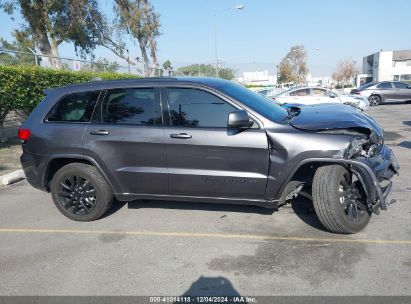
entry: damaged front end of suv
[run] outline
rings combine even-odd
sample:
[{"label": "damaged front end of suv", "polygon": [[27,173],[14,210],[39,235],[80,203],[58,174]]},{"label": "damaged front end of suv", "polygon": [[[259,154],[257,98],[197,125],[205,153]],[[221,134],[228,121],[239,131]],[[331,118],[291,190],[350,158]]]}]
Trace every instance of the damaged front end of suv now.
[{"label": "damaged front end of suv", "polygon": [[[374,213],[378,214],[380,209],[386,210],[389,204],[387,198],[392,186],[391,178],[399,171],[399,164],[395,156],[389,148],[384,143],[382,137],[371,131],[367,139],[353,139],[348,148],[347,147],[345,158],[349,159],[355,159],[356,163],[352,165],[352,170],[360,180],[367,194],[367,200],[368,208],[371,208]],[[364,165],[360,166],[358,162]],[[394,203],[393,199],[390,203]]]},{"label": "damaged front end of suv", "polygon": [[392,177],[399,172],[399,164],[395,156],[390,149],[384,144],[383,133],[381,127],[373,129],[363,128],[328,130],[323,133],[345,134],[356,135],[350,142],[344,154],[344,162],[355,175],[361,183],[366,195],[367,208],[375,214],[379,214],[380,209],[387,210],[388,205],[396,200],[387,201],[387,197],[392,187]]},{"label": "damaged front end of suv", "polygon": [[[287,123],[295,129],[302,131],[297,135],[287,135],[287,142],[281,141],[285,151],[294,151],[292,156],[288,154],[288,158],[299,159],[298,172],[293,172],[292,183],[288,182],[280,200],[280,204],[299,194],[311,198],[320,220],[327,228],[335,232],[348,233],[354,233],[365,227],[372,213],[379,214],[381,210],[386,210],[389,204],[395,202],[387,199],[392,186],[392,177],[399,172],[399,163],[390,148],[384,144],[384,132],[381,126],[372,118],[365,113],[349,106],[325,104],[321,105],[289,109],[289,119]],[[290,139],[298,143],[290,147]],[[273,134],[273,142],[278,136]]]}]

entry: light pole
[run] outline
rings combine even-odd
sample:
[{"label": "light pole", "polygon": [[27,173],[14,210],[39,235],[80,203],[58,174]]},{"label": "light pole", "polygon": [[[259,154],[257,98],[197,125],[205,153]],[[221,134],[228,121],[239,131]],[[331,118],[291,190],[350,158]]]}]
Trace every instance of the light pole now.
[{"label": "light pole", "polygon": [[[216,75],[214,76],[218,77],[219,73],[219,69],[218,50],[218,17],[219,17],[225,12],[233,8],[230,7],[223,10],[219,13],[218,14],[214,14],[214,40],[215,56],[216,66],[215,71]],[[234,9],[239,10],[243,10],[245,6],[242,4],[234,7]]]}]

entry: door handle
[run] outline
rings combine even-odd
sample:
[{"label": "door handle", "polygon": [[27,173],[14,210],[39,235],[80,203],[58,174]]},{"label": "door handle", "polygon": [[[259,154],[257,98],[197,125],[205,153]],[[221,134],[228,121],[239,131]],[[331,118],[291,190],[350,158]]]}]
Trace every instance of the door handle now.
[{"label": "door handle", "polygon": [[89,134],[94,135],[109,135],[109,132],[105,130],[93,130],[89,132],[91,133]]},{"label": "door handle", "polygon": [[180,133],[178,134],[170,134],[171,139],[172,138],[187,139],[191,138],[193,137],[189,134],[185,133]]}]

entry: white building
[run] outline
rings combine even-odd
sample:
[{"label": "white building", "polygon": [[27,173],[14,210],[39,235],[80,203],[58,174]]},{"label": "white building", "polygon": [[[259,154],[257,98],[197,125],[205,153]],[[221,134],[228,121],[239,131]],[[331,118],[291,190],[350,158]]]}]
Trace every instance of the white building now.
[{"label": "white building", "polygon": [[269,70],[265,70],[263,71],[247,72],[243,72],[241,77],[238,77],[238,81],[244,84],[251,85],[259,85],[263,86],[268,85],[276,85],[277,83],[277,77],[272,75],[269,75]]},{"label": "white building", "polygon": [[357,76],[357,85],[368,82],[387,81],[393,80],[404,81],[411,81],[411,50],[393,51],[381,51],[378,52],[365,57],[363,57],[362,74]]}]

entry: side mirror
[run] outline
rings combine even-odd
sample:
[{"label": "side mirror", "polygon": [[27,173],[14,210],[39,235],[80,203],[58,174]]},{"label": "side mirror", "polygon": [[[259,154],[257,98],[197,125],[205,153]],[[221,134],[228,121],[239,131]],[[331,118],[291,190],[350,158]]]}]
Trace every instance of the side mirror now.
[{"label": "side mirror", "polygon": [[237,110],[230,113],[229,112],[228,120],[227,124],[228,128],[241,129],[247,129],[252,127],[253,123],[249,118],[247,111],[243,110]]}]

